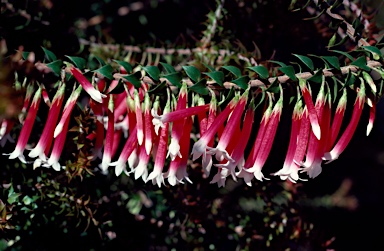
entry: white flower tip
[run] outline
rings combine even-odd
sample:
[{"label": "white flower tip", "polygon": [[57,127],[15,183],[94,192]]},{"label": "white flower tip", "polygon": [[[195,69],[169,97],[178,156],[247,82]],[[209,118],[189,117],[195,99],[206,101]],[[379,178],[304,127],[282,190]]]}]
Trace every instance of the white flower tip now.
[{"label": "white flower tip", "polygon": [[145,148],[147,155],[149,155],[151,151],[152,147],[152,141],[148,140],[145,140]]},{"label": "white flower tip", "polygon": [[54,138],[56,138],[61,132],[63,128],[63,127],[62,123],[59,123],[56,127],[54,133]]},{"label": "white flower tip", "polygon": [[142,130],[138,130],[137,133],[137,137],[139,145],[142,145],[144,138],[144,134]]},{"label": "white flower tip", "polygon": [[61,167],[60,163],[58,162],[52,164],[52,168],[56,171],[60,171]]},{"label": "white flower tip", "polygon": [[171,176],[167,176],[169,177],[167,178],[170,185],[175,186],[177,182],[176,176],[172,175]]},{"label": "white flower tip", "polygon": [[42,149],[39,147],[37,146],[31,150],[31,153],[30,151],[28,155],[30,158],[34,158],[40,155],[38,154],[40,153]]},{"label": "white flower tip", "polygon": [[367,127],[366,135],[368,136],[370,133],[373,127],[373,124],[371,123],[369,123]]},{"label": "white flower tip", "polygon": [[103,101],[102,99],[103,95],[97,90],[93,88],[92,89],[88,91],[88,92],[92,99],[99,103],[102,103]]},{"label": "white flower tip", "polygon": [[337,159],[338,157],[338,155],[333,154],[332,151],[331,152],[327,152],[325,153],[323,158],[321,159],[326,160],[327,160],[326,164],[327,164]]},{"label": "white flower tip", "polygon": [[123,172],[124,166],[122,165],[117,165],[115,168],[115,175],[118,176]]},{"label": "white flower tip", "polygon": [[320,140],[321,136],[321,130],[319,125],[318,124],[314,126],[313,125],[312,130],[317,139]]}]

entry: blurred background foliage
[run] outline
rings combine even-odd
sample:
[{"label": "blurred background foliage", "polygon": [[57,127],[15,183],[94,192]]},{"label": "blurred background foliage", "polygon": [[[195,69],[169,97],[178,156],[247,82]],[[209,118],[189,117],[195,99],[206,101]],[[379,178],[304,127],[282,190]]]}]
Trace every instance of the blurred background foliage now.
[{"label": "blurred background foliage", "polygon": [[[340,159],[324,167],[323,173],[316,179],[296,184],[281,181],[277,178],[263,182],[253,182],[253,187],[247,187],[242,181],[236,182],[228,180],[225,189],[209,184],[211,177],[203,179],[199,165],[193,165],[189,170],[189,176],[194,183],[160,188],[126,176],[104,175],[95,168],[89,166],[89,172],[82,172],[82,176],[72,175],[79,169],[64,173],[42,168],[32,170],[32,166],[9,160],[0,154],[0,250],[254,250],[357,250],[379,250],[384,247],[380,240],[384,221],[380,215],[384,205],[383,180],[384,152],[382,131],[384,112],[379,102],[377,123],[369,138],[364,135],[369,112],[366,110],[353,140]],[[199,0],[93,1],[26,0],[22,1],[1,1],[0,38],[6,41],[9,55],[23,46],[24,51],[34,51],[41,60],[44,56],[40,46],[48,48],[61,58],[65,55],[122,59],[128,55],[133,59],[147,64],[149,55],[143,55],[146,47],[190,49],[203,46],[217,50],[229,50],[238,54],[226,58],[225,64],[247,64],[239,60],[238,55],[262,62],[271,59],[289,62],[292,58],[292,53],[325,55],[327,43],[332,33],[322,21],[302,21],[310,15],[307,11],[292,12],[288,10],[290,2],[282,0],[266,1],[252,1],[240,0],[226,1],[222,7],[222,15],[213,33],[210,28],[215,17],[215,11],[220,2]],[[272,172],[283,162],[289,138],[290,112],[283,112],[282,121],[271,155],[264,170]],[[174,53],[170,55],[162,55],[162,59],[175,65],[189,63],[197,59],[215,64],[223,64],[223,59],[216,55],[210,61],[210,55]],[[375,28],[379,31],[384,27],[383,1],[362,1],[362,7],[368,15],[374,13]],[[1,153],[10,153],[15,145],[7,144],[2,148]],[[142,51],[128,53],[123,45],[130,45]],[[203,39],[212,35],[208,42]]]}]

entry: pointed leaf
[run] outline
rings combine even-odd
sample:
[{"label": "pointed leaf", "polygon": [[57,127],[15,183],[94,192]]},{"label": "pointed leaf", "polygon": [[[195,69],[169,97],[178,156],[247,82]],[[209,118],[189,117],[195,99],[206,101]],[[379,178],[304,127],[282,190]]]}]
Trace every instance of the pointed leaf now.
[{"label": "pointed leaf", "polygon": [[132,84],[137,88],[140,88],[141,86],[141,71],[138,71],[134,73],[123,77],[127,80]]},{"label": "pointed leaf", "polygon": [[316,83],[322,83],[323,70],[322,72],[322,70],[318,70],[314,75],[307,79],[310,81],[312,81]]},{"label": "pointed leaf", "polygon": [[23,51],[22,53],[22,57],[25,61],[27,59],[30,53],[31,52],[27,52]]},{"label": "pointed leaf", "polygon": [[328,43],[328,47],[327,45],[328,48],[333,47],[336,41],[336,36],[337,38],[336,32],[331,38]]},{"label": "pointed leaf", "polygon": [[265,91],[272,93],[276,93],[276,94],[280,92],[279,81],[278,82],[277,77],[275,80]]},{"label": "pointed leaf", "polygon": [[347,77],[345,81],[344,87],[346,87],[354,85],[356,81],[356,79],[355,75],[350,72],[352,71],[349,71]]},{"label": "pointed leaf", "polygon": [[51,51],[43,47],[42,48],[45,54],[45,58],[50,62],[56,61],[57,59],[56,55]]},{"label": "pointed leaf", "polygon": [[116,60],[112,60],[114,61],[124,68],[127,73],[131,73],[132,71],[132,65],[129,63],[124,61]]},{"label": "pointed leaf", "polygon": [[217,71],[215,69],[215,68],[205,63],[203,63],[204,66],[211,72]]},{"label": "pointed leaf", "polygon": [[249,87],[248,83],[250,79],[248,76],[242,76],[236,79],[231,81],[231,82],[235,84],[241,88],[245,90]]},{"label": "pointed leaf", "polygon": [[223,86],[224,77],[224,73],[220,71],[214,71],[210,72],[205,72],[202,74],[206,75],[216,82],[217,84],[223,87],[224,85]]},{"label": "pointed leaf", "polygon": [[333,85],[333,98],[332,103],[335,103],[337,95],[338,89],[337,85],[337,81],[335,77],[333,75],[332,79],[334,84]]},{"label": "pointed leaf", "polygon": [[199,81],[195,84],[187,88],[199,94],[203,95],[207,95],[209,92],[207,88],[206,83],[207,82],[206,79],[203,79]]},{"label": "pointed leaf", "polygon": [[61,60],[57,60],[55,61],[50,63],[45,66],[49,67],[55,74],[55,75],[60,76],[62,67],[63,65],[63,61]]},{"label": "pointed leaf", "polygon": [[351,65],[354,65],[366,71],[371,71],[371,69],[367,66],[367,62],[365,56],[361,56],[351,63]]},{"label": "pointed leaf", "polygon": [[189,78],[194,82],[198,82],[201,76],[201,75],[200,71],[195,67],[193,66],[182,66],[182,67],[186,73]]},{"label": "pointed leaf", "polygon": [[112,73],[114,70],[111,65],[107,64],[109,65],[105,65],[100,68],[93,71],[94,72],[96,72],[102,75],[108,79],[111,80],[115,79],[114,78]]},{"label": "pointed leaf", "polygon": [[297,79],[295,75],[295,72],[293,66],[289,65],[290,66],[281,67],[277,69],[279,70],[288,76],[288,77],[294,81],[298,80]]},{"label": "pointed leaf", "polygon": [[374,60],[380,60],[378,59],[382,58],[382,54],[380,50],[377,47],[373,46],[363,46],[361,47],[368,51],[372,53],[372,56]]},{"label": "pointed leaf", "polygon": [[301,60],[311,71],[314,71],[314,66],[313,62],[309,57],[301,55],[296,54],[292,54]]},{"label": "pointed leaf", "polygon": [[94,56],[101,66],[105,66],[106,64],[104,60],[97,56]]},{"label": "pointed leaf", "polygon": [[354,61],[354,58],[352,56],[345,52],[337,50],[330,50],[331,52],[335,52],[343,55],[352,61]]},{"label": "pointed leaf", "polygon": [[257,73],[261,78],[266,79],[269,77],[269,73],[267,68],[266,67],[262,65],[257,65],[259,66],[247,67],[247,69],[249,69]]},{"label": "pointed leaf", "polygon": [[338,58],[335,56],[322,56],[321,58],[323,59],[336,69],[339,70],[340,70],[340,66]]},{"label": "pointed leaf", "polygon": [[182,85],[181,84],[182,76],[180,72],[175,72],[162,76],[165,78],[173,85],[179,88],[181,88]]},{"label": "pointed leaf", "polygon": [[166,85],[166,81],[165,81],[161,82],[161,83],[157,85],[153,85],[156,87],[149,89],[151,90],[148,90],[149,95],[150,94],[154,93],[158,93],[162,92],[162,91]]},{"label": "pointed leaf", "polygon": [[279,65],[279,66],[283,67],[288,66],[284,63],[279,61],[272,60],[268,60],[268,62],[274,63]]},{"label": "pointed leaf", "polygon": [[303,20],[313,20],[317,19],[324,13],[325,9],[323,9],[319,14],[313,17],[307,18],[303,18]]},{"label": "pointed leaf", "polygon": [[84,58],[72,56],[66,56],[76,67],[77,68],[82,71],[86,66],[86,60]]},{"label": "pointed leaf", "polygon": [[237,78],[239,78],[241,75],[242,74],[240,69],[234,66],[223,66],[220,68],[222,68],[230,72]]},{"label": "pointed leaf", "polygon": [[166,63],[160,62],[160,63],[165,70],[167,74],[173,73],[177,72],[176,71],[172,65]]},{"label": "pointed leaf", "polygon": [[228,94],[225,98],[225,99],[221,101],[218,103],[220,107],[222,104],[229,103],[230,99],[231,101],[234,96],[235,92],[234,87],[231,87],[231,88]]},{"label": "pointed leaf", "polygon": [[150,78],[154,80],[156,82],[160,81],[159,80],[160,71],[157,66],[146,66],[142,68],[144,69],[143,70],[148,74]]}]

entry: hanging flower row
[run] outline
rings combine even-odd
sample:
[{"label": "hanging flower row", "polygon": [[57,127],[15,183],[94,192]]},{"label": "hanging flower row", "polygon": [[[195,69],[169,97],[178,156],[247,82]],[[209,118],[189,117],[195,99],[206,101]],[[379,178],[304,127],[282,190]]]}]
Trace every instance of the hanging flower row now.
[{"label": "hanging flower row", "polygon": [[[233,180],[242,179],[249,187],[253,178],[261,181],[271,175],[263,173],[263,168],[270,154],[279,124],[288,89],[276,82],[268,89],[249,86],[243,90],[239,90],[222,105],[218,102],[216,93],[208,87],[203,87],[211,95],[198,95],[204,89],[198,89],[193,95],[189,95],[190,88],[185,81],[180,81],[178,93],[172,92],[170,88],[166,88],[166,97],[161,98],[149,91],[149,85],[142,80],[138,83],[135,78],[125,78],[125,83],[115,79],[107,87],[105,78],[93,77],[91,82],[80,69],[72,65],[67,68],[76,81],[69,97],[65,101],[66,80],[59,81],[56,93],[51,102],[44,86],[40,84],[28,84],[23,107],[19,120],[22,125],[14,151],[9,154],[10,159],[20,159],[23,163],[33,162],[33,167],[51,167],[57,171],[65,169],[65,160],[60,158],[66,145],[71,140],[67,137],[74,109],[82,94],[88,93],[88,101],[86,105],[94,116],[94,127],[88,133],[93,145],[92,162],[98,164],[101,172],[106,173],[112,168],[117,176],[123,173],[146,182],[150,181],[160,187],[166,181],[171,185],[190,181],[187,170],[192,162],[200,162],[204,176],[208,177],[212,171],[216,172],[211,182],[223,187],[229,175]],[[306,173],[312,179],[321,173],[323,164],[333,161],[339,157],[348,145],[358,125],[365,102],[370,106],[370,117],[367,128],[368,135],[373,126],[376,100],[372,97],[377,95],[376,85],[370,75],[364,69],[357,72],[349,72],[348,80],[340,90],[342,94],[333,113],[331,91],[324,75],[318,75],[320,88],[315,98],[306,79],[287,73],[292,82],[297,84],[288,149],[281,169],[272,174],[284,180],[288,179],[293,182],[301,180],[300,173]],[[50,108],[38,142],[29,142],[33,126],[42,103],[41,98]],[[352,116],[345,130],[340,131],[347,105],[347,90],[350,86],[356,95]],[[3,143],[7,140],[14,125],[11,119],[3,119],[0,129],[0,137]],[[261,104],[265,104],[261,121],[255,121],[255,110]],[[374,72],[384,75],[382,68],[372,68]],[[254,67],[255,72],[263,76],[263,69]],[[189,77],[193,80],[196,76],[193,71],[189,71]],[[250,136],[253,130],[257,130],[255,140]],[[123,87],[123,91],[113,92],[118,86]],[[255,100],[261,92],[262,96],[257,105]],[[251,146],[250,154],[245,154],[247,147]],[[127,70],[122,67],[120,72],[125,75]],[[153,73],[153,69],[147,68],[148,73]],[[219,74],[209,76],[218,79]],[[197,139],[191,143],[191,138]]]}]

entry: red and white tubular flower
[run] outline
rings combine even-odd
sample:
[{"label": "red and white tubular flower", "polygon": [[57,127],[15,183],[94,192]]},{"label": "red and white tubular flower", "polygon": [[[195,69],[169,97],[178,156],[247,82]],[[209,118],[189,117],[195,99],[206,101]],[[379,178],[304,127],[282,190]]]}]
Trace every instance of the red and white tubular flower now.
[{"label": "red and white tubular flower", "polygon": [[225,121],[233,110],[238,101],[238,97],[236,95],[230,102],[227,106],[215,119],[213,123],[201,137],[198,141],[194,143],[192,151],[193,158],[193,161],[203,155],[203,160],[206,156],[207,152],[206,153],[207,145],[213,138],[217,132],[220,126],[224,124]]},{"label": "red and white tubular flower", "polygon": [[373,127],[374,122],[375,118],[376,110],[376,102],[372,102],[372,106],[370,107],[370,111],[369,122],[367,126],[366,136],[367,134],[367,137],[370,133]]},{"label": "red and white tubular flower", "polygon": [[[0,140],[5,139],[5,138],[9,133],[13,127],[13,126],[15,123],[15,121],[11,119],[3,119],[3,120],[0,127]],[[8,137],[10,138],[7,140],[13,141],[12,137]]]},{"label": "red and white tubular flower", "polygon": [[59,88],[54,97],[48,115],[47,120],[45,125],[41,136],[36,146],[31,151],[28,155],[29,157],[34,158],[39,156],[40,159],[44,160],[46,159],[45,152],[51,144],[53,139],[54,130],[58,119],[64,98],[65,90],[65,84],[63,83]]},{"label": "red and white tubular flower", "polygon": [[[207,120],[206,124],[205,129],[200,131],[200,137],[205,134],[208,129],[209,128],[210,128],[215,120],[217,113],[217,102],[215,93],[211,90],[210,90],[212,94],[210,104]],[[213,163],[212,159],[212,155],[208,155],[204,154],[202,160],[202,166],[204,173],[205,177],[208,177]],[[214,143],[214,137],[212,137],[212,139],[208,142],[207,147],[212,147]],[[204,116],[206,116],[205,113]]]},{"label": "red and white tubular flower", "polygon": [[24,163],[26,163],[25,156],[24,158],[23,152],[30,136],[37,113],[41,99],[41,87],[39,87],[34,96],[32,102],[31,106],[28,111],[28,113],[23,126],[22,127],[17,143],[15,150],[10,154],[9,159],[13,159],[18,158]]},{"label": "red and white tubular flower", "polygon": [[[180,146],[179,142],[181,138],[185,121],[185,119],[179,119],[181,120],[177,120],[172,123],[171,140],[169,147],[167,157],[170,156],[172,161],[173,160],[174,160],[176,156],[182,157],[180,151]],[[187,98],[188,94],[187,90],[187,86],[186,82],[183,82],[183,84],[180,90],[178,99],[175,111],[185,109],[187,104]]]},{"label": "red and white tubular flower", "polygon": [[[134,129],[136,134],[137,134],[136,115],[134,110],[135,105],[134,101],[130,95],[127,95],[126,103],[127,107],[128,119],[129,125],[128,123],[128,128],[130,135]],[[128,165],[132,171],[134,167],[135,168],[138,163],[138,147],[136,147],[128,158]]]},{"label": "red and white tubular flower", "polygon": [[25,122],[24,121],[25,114],[30,104],[31,100],[34,90],[34,86],[31,82],[27,87],[26,94],[21,112],[19,116],[19,122],[21,123]]},{"label": "red and white tubular flower", "polygon": [[292,122],[291,126],[290,139],[287,153],[283,166],[280,170],[273,174],[275,176],[279,175],[282,180],[284,180],[288,178],[290,173],[291,165],[292,165],[294,161],[294,156],[297,148],[298,142],[299,130],[300,132],[301,117],[303,113],[302,103],[300,95],[298,95],[296,104],[295,105],[292,115]]},{"label": "red and white tubular flower", "polygon": [[42,95],[44,102],[49,106],[47,107],[51,107],[51,101],[50,101],[48,93],[44,85],[42,84],[41,83],[42,89]]},{"label": "red and white tubular flower", "polygon": [[99,103],[102,103],[102,97],[106,97],[102,93],[93,87],[93,86],[79,70],[73,67],[70,70],[72,74],[79,82],[85,91],[90,95],[92,99]]},{"label": "red and white tubular flower", "polygon": [[152,123],[151,106],[152,105],[148,93],[145,93],[144,102],[144,120],[145,140],[145,147],[147,154],[150,154],[152,148],[153,140],[153,128]]},{"label": "red and white tubular flower", "polygon": [[139,145],[142,145],[144,138],[144,133],[143,118],[142,109],[139,95],[136,89],[135,88],[134,95],[135,109],[137,128],[137,136]]},{"label": "red and white tubular flower", "polygon": [[376,85],[375,84],[372,78],[368,72],[362,71],[363,78],[370,87],[373,93],[375,94],[377,91]]},{"label": "red and white tubular flower", "polygon": [[103,173],[106,173],[109,165],[111,162],[112,156],[112,152],[114,137],[114,130],[115,132],[114,125],[114,104],[113,95],[109,94],[109,100],[107,112],[108,120],[107,127],[107,131],[105,141],[104,150],[103,155],[102,162],[99,167],[100,167]]},{"label": "red and white tubular flower", "polygon": [[[69,117],[64,123],[63,127],[61,131],[57,136],[55,139],[54,145],[52,151],[52,152],[46,164],[42,165],[46,167],[52,166],[52,168],[56,171],[60,171],[61,167],[60,162],[59,164],[59,159],[65,144],[66,137],[67,131],[68,133]],[[64,165],[63,168],[65,167]]]},{"label": "red and white tubular flower", "polygon": [[54,138],[56,138],[61,132],[66,121],[70,119],[70,117],[69,117],[74,108],[78,98],[82,90],[82,87],[79,85],[76,90],[74,90],[69,98],[66,103],[63,110],[63,114],[58,124],[55,129],[54,134]]},{"label": "red and white tubular flower", "polygon": [[321,87],[317,96],[316,101],[315,107],[317,118],[318,116],[321,132],[322,138],[320,139],[317,138],[313,131],[312,131],[310,135],[306,157],[305,163],[300,164],[304,167],[302,172],[307,172],[310,178],[316,177],[320,173],[322,169],[321,164],[325,146],[327,139],[327,135],[329,128],[329,117],[327,122],[324,115],[325,106],[326,102],[326,97],[324,93],[324,89],[325,83],[323,76],[323,81]]},{"label": "red and white tubular flower", "polygon": [[243,169],[246,171],[254,174],[255,178],[261,181],[268,178],[265,178],[261,171],[267,159],[271,149],[275,136],[282,111],[283,105],[283,91],[280,85],[280,97],[274,107],[270,118],[265,130],[265,134],[261,143],[254,165],[248,169]]},{"label": "red and white tubular flower", "polygon": [[116,98],[115,103],[116,104],[117,104],[115,108],[115,122],[119,122],[123,120],[127,111],[126,101],[125,101],[127,97],[127,93],[125,92],[123,92],[119,94],[114,94]]},{"label": "red and white tubular flower", "polygon": [[[168,140],[169,128],[169,123],[165,123],[163,128],[161,128],[158,145],[157,148],[155,161],[153,170],[149,175],[147,179],[147,181],[151,179],[153,184],[157,184],[160,188],[162,183],[163,185],[164,183],[164,178],[162,173],[166,157],[167,151]],[[163,114],[164,115],[170,112],[170,99],[168,99],[167,103],[164,109]]]},{"label": "red and white tubular flower", "polygon": [[[247,159],[243,166],[244,168],[248,168],[252,167],[256,160],[257,155],[262,141],[264,136],[264,133],[268,123],[271,116],[273,105],[272,98],[270,93],[267,93],[268,95],[269,104],[263,115],[258,132],[256,138],[255,142]],[[243,177],[244,179],[243,175],[239,176],[242,172],[241,170],[238,174],[238,177]],[[253,179],[253,174],[252,176],[248,175],[248,173],[243,174],[248,177],[252,177]]]},{"label": "red and white tubular flower", "polygon": [[190,145],[190,134],[193,125],[193,121],[191,117],[187,117],[185,123],[184,130],[180,140],[181,149],[180,150],[182,158],[178,156],[173,160],[171,161],[169,169],[165,174],[164,172],[164,178],[167,178],[170,185],[174,186],[177,183],[183,183],[184,179],[191,183],[193,182],[188,178],[187,169],[188,158]]},{"label": "red and white tubular flower", "polygon": [[313,103],[311,95],[306,85],[306,80],[304,79],[299,78],[299,85],[301,89],[305,104],[306,104],[312,129],[313,132],[316,137],[316,138],[320,140],[321,136],[321,131],[315,107]]},{"label": "red and white tubular flower", "polygon": [[343,92],[342,96],[339,100],[334,117],[332,123],[329,135],[329,140],[326,149],[326,151],[330,151],[334,145],[334,143],[335,143],[341,127],[347,103],[347,92],[346,88],[343,88]]},{"label": "red and white tubular flower", "polygon": [[235,171],[236,165],[240,170],[244,164],[244,151],[248,142],[252,129],[252,127],[254,120],[254,114],[255,108],[253,104],[253,100],[252,100],[245,114],[244,120],[243,123],[243,127],[239,136],[235,147],[231,153],[231,158],[235,161],[227,161],[227,163],[219,164],[215,164],[215,167],[216,166],[223,169],[228,169],[228,175],[232,175],[235,181]]},{"label": "red and white tubular flower", "polygon": [[246,104],[248,99],[249,89],[247,89],[240,98],[235,107],[229,119],[219,140],[218,144],[215,148],[207,147],[208,151],[207,154],[215,155],[215,156],[218,161],[222,161],[224,158],[232,162],[236,162],[231,157],[226,149],[229,143],[235,141],[233,140],[238,139],[234,134],[239,127],[242,114],[245,109]]},{"label": "red and white tubular flower", "polygon": [[160,127],[164,127],[164,123],[171,122],[195,115],[199,114],[200,113],[205,113],[209,108],[209,104],[206,105],[192,107],[174,111],[173,111],[169,113],[161,115],[158,115],[156,110],[152,109],[151,112],[153,118],[152,122],[155,128],[156,135],[158,135],[158,131]]},{"label": "red and white tubular flower", "polygon": [[339,157],[339,156],[345,149],[352,138],[353,135],[356,129],[361,116],[365,101],[365,90],[364,81],[360,76],[359,78],[361,82],[360,87],[360,88],[357,93],[357,96],[355,102],[351,120],[346,129],[343,133],[339,140],[331,151],[324,154],[324,160],[328,160],[327,164],[328,163],[331,162]]},{"label": "red and white tubular flower", "polygon": [[137,146],[137,128],[135,127],[130,133],[130,134],[125,144],[117,161],[110,163],[109,166],[115,166],[115,172],[116,176],[118,176],[123,172],[121,171],[126,171],[126,163],[129,157]]},{"label": "red and white tubular flower", "polygon": [[150,155],[146,153],[145,146],[143,143],[140,147],[139,145],[138,163],[134,170],[134,178],[137,179],[142,176],[142,179],[145,183],[147,180],[148,174],[148,170],[147,168],[150,157]]}]

